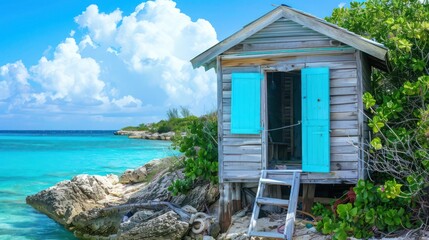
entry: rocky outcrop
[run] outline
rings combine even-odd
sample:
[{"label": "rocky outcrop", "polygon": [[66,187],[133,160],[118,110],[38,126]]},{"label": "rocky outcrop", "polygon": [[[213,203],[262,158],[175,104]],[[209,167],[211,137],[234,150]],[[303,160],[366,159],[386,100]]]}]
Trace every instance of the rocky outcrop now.
[{"label": "rocky outcrop", "polygon": [[139,139],[158,140],[173,140],[171,139],[175,136],[175,132],[157,133],[152,133],[148,131],[132,131],[120,130],[113,133],[116,135],[125,135],[133,139]]},{"label": "rocky outcrop", "polygon": [[120,190],[117,186],[118,181],[118,177],[114,175],[102,176],[92,176],[83,174],[85,175],[79,175],[68,181],[63,181],[54,186],[40,192],[32,196],[27,197],[26,202],[39,211],[47,215],[56,221],[65,226],[69,225],[74,217],[81,212],[90,210],[94,208],[101,207],[108,202],[117,203],[121,202],[117,195]]},{"label": "rocky outcrop", "polygon": [[[189,231],[192,226],[191,215],[198,211],[205,210],[218,199],[219,192],[218,187],[205,182],[198,184],[187,195],[177,196],[172,196],[167,187],[176,179],[184,177],[182,171],[170,169],[179,159],[171,158],[153,161],[134,170],[128,170],[118,178],[114,175],[101,176],[79,175],[68,181],[63,181],[52,187],[26,198],[27,203],[39,211],[47,215],[73,232],[78,237],[82,239],[182,239]],[[186,206],[182,210],[179,206]]]},{"label": "rocky outcrop", "polygon": [[149,240],[168,239],[181,239],[186,234],[189,229],[189,223],[182,220],[177,214],[172,211],[170,211],[148,221],[142,221],[138,218],[131,217],[130,222],[123,225],[117,235],[118,239],[145,239]]}]

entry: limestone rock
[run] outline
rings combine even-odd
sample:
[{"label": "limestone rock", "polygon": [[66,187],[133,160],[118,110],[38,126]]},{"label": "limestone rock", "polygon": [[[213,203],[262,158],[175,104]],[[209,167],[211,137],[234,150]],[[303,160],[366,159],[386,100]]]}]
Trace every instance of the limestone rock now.
[{"label": "limestone rock", "polygon": [[147,174],[147,170],[145,166],[142,166],[138,168],[133,170],[131,169],[127,169],[119,178],[119,182],[124,183],[136,183],[143,182],[146,178]]},{"label": "limestone rock", "polygon": [[78,238],[85,239],[182,239],[191,227],[188,223],[189,219],[183,220],[168,208],[154,208],[150,210],[138,207],[139,203],[146,204],[152,200],[167,201],[183,207],[182,209],[188,212],[189,216],[199,211],[204,211],[218,198],[219,192],[218,188],[208,183],[199,182],[187,195],[172,196],[168,189],[173,181],[183,177],[183,170],[172,171],[170,167],[181,159],[169,158],[154,160],[134,170],[128,170],[119,178],[113,175],[102,176],[79,175],[68,181],[63,181],[52,187],[26,198],[27,203],[72,231]]},{"label": "limestone rock", "polygon": [[[141,239],[148,240],[169,239],[176,240],[182,239],[187,232],[189,228],[189,224],[187,222],[181,221],[178,215],[172,211],[170,211],[162,215],[147,221],[140,221],[131,228],[124,232],[120,229],[117,235],[119,239]],[[133,224],[134,218],[131,218],[129,224]]]},{"label": "limestone rock", "polygon": [[113,190],[114,185],[118,183],[118,177],[114,175],[108,175],[108,177],[84,175],[78,175],[70,181],[63,181],[54,186],[26,198],[27,203],[39,211],[47,215],[63,225],[68,226],[74,217],[81,212],[89,210],[103,205],[102,200],[106,199],[106,196]]}]

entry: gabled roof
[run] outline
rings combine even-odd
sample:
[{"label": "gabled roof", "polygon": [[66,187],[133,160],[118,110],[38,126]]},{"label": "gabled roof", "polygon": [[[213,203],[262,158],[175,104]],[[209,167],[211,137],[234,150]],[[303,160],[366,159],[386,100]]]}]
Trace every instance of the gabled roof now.
[{"label": "gabled roof", "polygon": [[387,70],[386,62],[387,60],[387,48],[381,44],[358,35],[343,28],[311,15],[286,6],[280,6],[256,20],[245,26],[239,31],[200,54],[190,61],[195,69],[203,65],[207,70],[214,66],[213,63],[216,59],[216,57],[274,22],[283,17],[291,20],[306,27],[343,43],[344,43],[369,55],[369,60],[372,65],[383,70]]}]

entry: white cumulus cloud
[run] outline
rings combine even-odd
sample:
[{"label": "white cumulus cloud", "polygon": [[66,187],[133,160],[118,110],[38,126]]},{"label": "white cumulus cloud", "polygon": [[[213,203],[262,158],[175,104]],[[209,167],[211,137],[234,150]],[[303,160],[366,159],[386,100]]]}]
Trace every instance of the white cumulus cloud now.
[{"label": "white cumulus cloud", "polygon": [[[119,9],[109,14],[98,12],[98,8],[92,5],[84,12],[76,18],[76,22],[82,27],[87,28],[90,35],[94,41],[107,51],[116,55],[125,63],[129,70],[138,74],[142,82],[149,82],[158,86],[166,96],[162,106],[188,105],[195,113],[204,113],[214,106],[215,92],[215,75],[213,71],[193,70],[189,60],[217,42],[215,30],[208,21],[201,19],[194,21],[176,7],[176,3],[170,0],[157,0],[142,3],[136,7],[135,11],[121,19],[120,24],[118,19]],[[116,26],[115,30],[109,29],[109,34],[105,34],[103,39],[99,38],[101,32],[105,32],[105,26]],[[85,23],[99,21],[99,24],[87,24]],[[142,92],[144,99],[143,83],[141,84]]]},{"label": "white cumulus cloud", "polygon": [[[52,123],[58,128],[71,128],[74,123],[79,128],[113,128],[149,121],[155,121],[165,117],[166,110],[170,107],[188,106],[193,114],[203,114],[214,109],[216,94],[216,77],[213,70],[207,72],[202,69],[193,69],[189,60],[217,42],[216,32],[208,21],[200,19],[194,21],[177,7],[173,0],[154,0],[139,4],[132,13],[125,15],[118,9],[108,13],[100,12],[97,5],[89,5],[75,20],[79,27],[70,31],[69,35],[52,50],[50,45],[38,62],[32,66],[27,67],[20,61],[0,66],[0,111],[5,116],[20,116],[19,120],[15,119],[17,124],[22,124],[17,128],[44,128]],[[12,118],[0,117],[0,124],[15,124]],[[28,118],[35,119],[29,122]]]},{"label": "white cumulus cloud", "polygon": [[80,15],[75,18],[76,23],[78,23],[81,27],[85,27],[89,29],[92,35],[96,41],[101,41],[104,39],[109,39],[114,32],[115,32],[117,23],[122,19],[122,12],[118,9],[111,13],[112,14],[99,13],[98,5],[92,5],[88,6],[86,10]]},{"label": "white cumulus cloud", "polygon": [[28,78],[30,76],[27,70],[22,61],[18,61],[14,63],[9,63],[4,65],[0,67],[0,101],[7,99],[13,96],[13,95],[24,94],[28,92],[29,88]]},{"label": "white cumulus cloud", "polygon": [[100,68],[97,62],[91,58],[84,58],[80,55],[78,46],[73,38],[67,38],[64,42],[58,45],[55,51],[53,60],[49,60],[45,57],[42,57],[39,61],[38,65],[34,66],[30,69],[33,74],[34,80],[41,84],[44,90],[51,94],[52,100],[61,99],[66,101],[89,102],[100,101],[103,97],[103,90],[105,83],[99,79]]}]

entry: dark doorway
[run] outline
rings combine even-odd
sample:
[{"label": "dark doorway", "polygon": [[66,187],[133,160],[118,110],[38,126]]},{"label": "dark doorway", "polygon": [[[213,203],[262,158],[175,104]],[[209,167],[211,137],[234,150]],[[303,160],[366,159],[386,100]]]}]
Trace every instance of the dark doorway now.
[{"label": "dark doorway", "polygon": [[268,117],[268,165],[269,169],[300,169],[302,152],[301,143],[301,126],[288,127],[301,121],[301,71],[292,71],[290,72],[271,72],[267,73],[267,103],[268,107],[267,111]]}]

